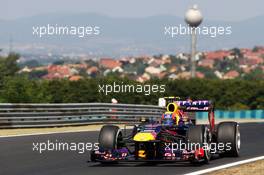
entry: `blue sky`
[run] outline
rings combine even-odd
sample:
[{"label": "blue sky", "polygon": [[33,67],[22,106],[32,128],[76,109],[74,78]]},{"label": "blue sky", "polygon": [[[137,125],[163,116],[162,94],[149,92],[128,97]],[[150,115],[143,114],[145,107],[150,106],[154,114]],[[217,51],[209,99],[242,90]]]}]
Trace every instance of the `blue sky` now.
[{"label": "blue sky", "polygon": [[184,12],[193,4],[197,4],[202,11],[203,15],[210,19],[230,21],[237,21],[246,19],[264,14],[264,0],[232,0],[223,0],[219,1],[213,0],[165,0],[115,0],[0,0],[0,19],[13,19],[41,14],[50,13],[96,13],[116,17],[143,17],[164,14],[179,16],[183,16]]}]

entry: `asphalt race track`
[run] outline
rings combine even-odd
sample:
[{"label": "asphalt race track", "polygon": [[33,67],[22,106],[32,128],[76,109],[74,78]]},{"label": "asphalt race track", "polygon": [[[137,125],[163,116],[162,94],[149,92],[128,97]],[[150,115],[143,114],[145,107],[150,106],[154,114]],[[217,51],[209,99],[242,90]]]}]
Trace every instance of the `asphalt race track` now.
[{"label": "asphalt race track", "polygon": [[241,156],[238,158],[217,158],[208,164],[200,166],[194,166],[188,163],[158,164],[154,166],[146,163],[124,163],[108,166],[103,166],[98,163],[90,163],[86,161],[89,160],[89,152],[85,152],[84,154],[80,154],[74,151],[48,152],[43,152],[41,155],[39,152],[33,151],[33,147],[32,143],[40,142],[55,141],[57,140],[63,142],[97,142],[98,132],[63,133],[59,134],[42,135],[0,138],[0,174],[3,175],[17,174],[22,175],[34,175],[38,174],[43,175],[55,175],[59,174],[68,175],[77,175],[81,174],[86,175],[117,175],[121,174],[128,175],[148,175],[146,174],[153,175],[171,175],[182,174],[228,163],[241,160],[264,155],[264,123],[254,123],[250,124],[240,124],[242,148],[241,149]]}]

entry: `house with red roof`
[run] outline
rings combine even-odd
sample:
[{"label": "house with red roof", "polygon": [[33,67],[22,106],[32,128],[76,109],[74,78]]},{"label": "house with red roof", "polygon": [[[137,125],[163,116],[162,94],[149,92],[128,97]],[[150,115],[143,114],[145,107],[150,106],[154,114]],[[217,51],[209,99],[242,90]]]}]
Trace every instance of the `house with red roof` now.
[{"label": "house with red roof", "polygon": [[196,74],[197,79],[198,78],[202,78],[200,79],[205,78],[205,75],[201,72],[197,71]]},{"label": "house with red roof", "polygon": [[214,62],[216,62],[212,59],[210,59],[206,58],[208,59],[203,59],[198,62],[198,65],[204,67],[206,67],[212,69],[214,66]]},{"label": "house with red roof", "polygon": [[121,67],[122,63],[118,60],[117,60],[110,58],[102,58],[101,60],[100,58],[99,65],[99,66],[103,68],[112,70],[113,69],[117,67]]},{"label": "house with red roof", "polygon": [[71,76],[72,74],[71,70],[68,66],[64,65],[51,65],[47,67],[48,74],[42,77],[42,78],[50,80],[54,79],[58,79],[67,78]]},{"label": "house with red roof", "polygon": [[233,79],[239,77],[240,74],[236,71],[234,70],[232,70],[230,71],[225,74],[224,73],[223,79]]},{"label": "house with red roof", "polygon": [[86,70],[86,73],[89,75],[95,75],[100,72],[99,71],[98,67],[94,66],[91,67]]},{"label": "house with red roof", "polygon": [[231,52],[232,51],[219,50],[221,51],[207,52],[205,53],[205,57],[206,59],[219,60],[223,60],[225,56],[226,57],[230,56]]},{"label": "house with red roof", "polygon": [[78,75],[74,75],[68,78],[70,79],[68,80],[73,81],[77,81],[83,78],[82,76]]}]

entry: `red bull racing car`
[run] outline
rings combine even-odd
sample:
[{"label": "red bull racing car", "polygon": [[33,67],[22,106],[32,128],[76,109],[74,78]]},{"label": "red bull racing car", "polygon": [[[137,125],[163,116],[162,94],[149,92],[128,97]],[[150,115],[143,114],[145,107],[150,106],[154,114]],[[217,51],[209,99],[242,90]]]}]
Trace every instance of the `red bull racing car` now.
[{"label": "red bull racing car", "polygon": [[[216,127],[214,116],[214,107],[211,101],[205,100],[201,100],[193,101],[189,99],[187,100],[180,100],[176,97],[168,97],[160,99],[161,105],[166,107],[166,111],[162,115],[158,121],[150,121],[137,125],[135,125],[132,131],[122,130],[117,126],[111,125],[106,125],[101,128],[98,141],[99,143],[99,150],[93,151],[91,153],[90,158],[92,162],[111,163],[116,162],[127,161],[160,162],[189,161],[193,163],[205,162],[208,163],[212,155],[216,154],[220,155],[239,156],[240,144],[240,135],[238,122],[221,122]],[[195,118],[190,114],[194,112],[208,112],[208,124],[204,125],[196,125]]]}]

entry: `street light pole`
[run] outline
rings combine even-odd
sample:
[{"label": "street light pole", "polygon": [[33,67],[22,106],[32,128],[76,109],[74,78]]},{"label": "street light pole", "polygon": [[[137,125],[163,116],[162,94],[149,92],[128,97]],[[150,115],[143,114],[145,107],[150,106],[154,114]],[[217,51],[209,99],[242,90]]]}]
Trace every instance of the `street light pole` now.
[{"label": "street light pole", "polygon": [[196,74],[196,62],[195,58],[196,52],[196,29],[201,23],[203,19],[202,15],[200,11],[197,6],[198,5],[194,5],[192,8],[188,9],[185,15],[185,20],[187,24],[191,27],[191,57],[190,61],[191,67],[191,77],[194,78],[195,78]]},{"label": "street light pole", "polygon": [[196,74],[196,62],[195,58],[196,52],[196,37],[195,28],[192,28],[191,32],[192,31],[191,47],[191,77],[194,78],[195,78]]}]

